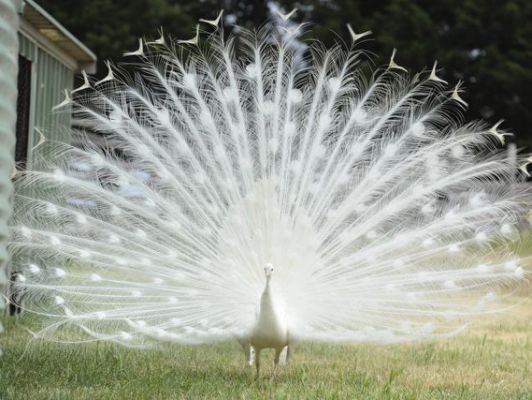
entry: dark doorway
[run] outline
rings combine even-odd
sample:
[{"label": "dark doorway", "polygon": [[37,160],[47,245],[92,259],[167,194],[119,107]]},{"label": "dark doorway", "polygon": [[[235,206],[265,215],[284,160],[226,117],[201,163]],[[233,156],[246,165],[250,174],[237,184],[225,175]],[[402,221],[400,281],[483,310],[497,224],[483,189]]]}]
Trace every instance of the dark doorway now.
[{"label": "dark doorway", "polygon": [[32,62],[24,56],[19,55],[19,66],[17,84],[18,88],[17,107],[16,136],[15,161],[18,169],[24,169],[28,155],[29,125],[30,120],[31,78],[31,72]]}]

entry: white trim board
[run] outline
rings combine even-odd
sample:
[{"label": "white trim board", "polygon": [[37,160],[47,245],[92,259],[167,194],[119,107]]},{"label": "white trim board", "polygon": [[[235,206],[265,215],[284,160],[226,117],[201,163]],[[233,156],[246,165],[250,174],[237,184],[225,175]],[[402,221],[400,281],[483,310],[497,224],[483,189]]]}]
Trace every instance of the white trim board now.
[{"label": "white trim board", "polygon": [[44,50],[74,72],[78,71],[80,67],[75,59],[70,56],[43,35],[37,30],[27,21],[21,18],[20,23],[19,32],[39,47]]}]

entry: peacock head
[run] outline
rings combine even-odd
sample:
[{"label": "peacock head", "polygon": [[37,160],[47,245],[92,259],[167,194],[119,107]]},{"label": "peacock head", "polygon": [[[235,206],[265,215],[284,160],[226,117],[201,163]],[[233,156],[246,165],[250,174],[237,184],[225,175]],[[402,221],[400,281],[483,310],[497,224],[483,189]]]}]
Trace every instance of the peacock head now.
[{"label": "peacock head", "polygon": [[267,263],[264,269],[267,280],[271,280],[270,279],[273,273],[274,269],[273,265],[271,263]]}]

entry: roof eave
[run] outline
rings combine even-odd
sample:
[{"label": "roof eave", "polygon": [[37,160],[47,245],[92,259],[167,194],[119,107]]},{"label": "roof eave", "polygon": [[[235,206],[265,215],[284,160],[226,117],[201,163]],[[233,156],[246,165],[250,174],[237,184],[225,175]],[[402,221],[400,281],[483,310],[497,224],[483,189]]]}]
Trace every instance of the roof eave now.
[{"label": "roof eave", "polygon": [[24,0],[24,5],[22,13],[23,17],[30,17],[35,21],[36,18],[40,28],[36,27],[38,32],[54,43],[77,62],[77,71],[85,69],[87,73],[92,73],[96,72],[96,55],[74,36],[63,26],[40,6],[32,0]]}]

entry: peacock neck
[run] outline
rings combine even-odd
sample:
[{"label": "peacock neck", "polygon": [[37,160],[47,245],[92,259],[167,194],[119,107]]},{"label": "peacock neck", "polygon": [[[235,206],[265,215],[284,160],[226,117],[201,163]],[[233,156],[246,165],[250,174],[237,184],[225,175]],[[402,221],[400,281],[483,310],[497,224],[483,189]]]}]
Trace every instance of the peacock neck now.
[{"label": "peacock neck", "polygon": [[267,278],[266,276],[266,281],[264,291],[262,292],[270,292],[271,288],[270,281],[271,283],[271,278],[269,275]]},{"label": "peacock neck", "polygon": [[267,314],[271,315],[274,314],[273,300],[272,296],[271,283],[271,277],[267,277],[266,282],[261,298],[261,303],[260,312],[262,315]]}]

